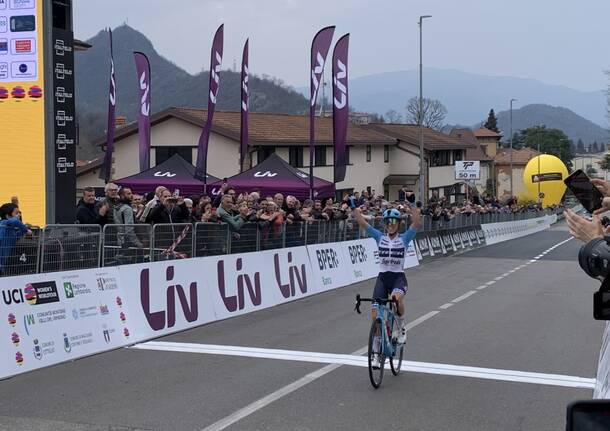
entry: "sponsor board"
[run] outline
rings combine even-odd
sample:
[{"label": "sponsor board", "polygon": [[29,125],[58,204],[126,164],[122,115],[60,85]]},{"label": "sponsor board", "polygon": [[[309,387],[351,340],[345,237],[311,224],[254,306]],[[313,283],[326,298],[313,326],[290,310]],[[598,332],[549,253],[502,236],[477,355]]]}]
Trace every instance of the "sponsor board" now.
[{"label": "sponsor board", "polygon": [[[117,295],[117,291],[97,291],[97,277],[117,278],[118,269],[97,268],[89,270],[43,274],[5,278],[0,279],[0,289],[2,293],[0,310],[0,376],[6,376],[20,373],[74,359],[125,345],[125,338],[112,335],[124,330],[128,325],[121,320],[121,312],[127,320],[129,312],[122,296]],[[119,297],[121,305],[116,303]]]},{"label": "sponsor board", "polygon": [[447,253],[444,246],[442,242],[439,234],[431,232],[428,234],[428,238],[430,246],[434,254],[438,256],[443,255]]},{"label": "sponsor board", "polygon": [[343,249],[341,243],[328,243],[326,244],[307,245],[307,250],[315,283],[320,292],[345,286],[351,283],[353,275],[350,274],[349,264],[343,253]]},{"label": "sponsor board", "polygon": [[417,266],[419,265],[419,260],[415,243],[416,242],[412,241],[411,242],[408,247],[405,256],[405,263],[404,267],[405,269]]},{"label": "sponsor board", "polygon": [[431,248],[428,239],[427,235],[424,233],[418,233],[415,238],[415,242],[416,242],[422,259],[434,256],[434,253]]},{"label": "sponsor board", "polygon": [[472,247],[472,243],[468,234],[467,230],[463,230],[458,234],[460,234],[464,248],[469,247],[469,248]]},{"label": "sponsor board", "polygon": [[481,229],[484,235],[486,244],[490,245],[528,235],[548,229],[553,224],[558,220],[556,215],[546,216],[530,219],[507,222],[490,223],[481,225]]},{"label": "sponsor board", "polygon": [[455,245],[454,245],[451,233],[450,231],[440,231],[439,235],[443,244],[446,253],[451,253],[456,251]]},{"label": "sponsor board", "polygon": [[459,231],[452,231],[451,234],[452,240],[453,238],[454,248],[457,250],[455,251],[464,249],[464,244],[462,240],[462,237]]},{"label": "sponsor board", "polygon": [[376,277],[379,272],[379,259],[377,243],[372,237],[367,239],[357,240],[339,243],[343,250],[344,259],[347,263],[347,268],[351,279],[350,283],[354,283]]}]

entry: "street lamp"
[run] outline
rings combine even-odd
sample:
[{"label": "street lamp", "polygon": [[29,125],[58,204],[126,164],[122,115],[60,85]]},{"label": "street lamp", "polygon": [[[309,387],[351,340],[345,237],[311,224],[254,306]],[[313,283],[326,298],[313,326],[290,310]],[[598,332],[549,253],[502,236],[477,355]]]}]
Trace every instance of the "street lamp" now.
[{"label": "street lamp", "polygon": [[517,101],[517,99],[511,98],[510,101],[510,195],[511,201],[514,197],[513,188],[513,122],[512,118],[513,108],[513,101]]},{"label": "street lamp", "polygon": [[419,104],[419,113],[418,117],[419,133],[420,160],[419,169],[419,192],[422,205],[427,201],[427,196],[425,196],[424,185],[424,169],[423,165],[424,155],[423,122],[423,83],[422,48],[423,46],[422,39],[423,19],[431,18],[431,15],[424,15],[419,17],[418,26],[419,24],[420,42],[420,53],[419,76],[420,85]]}]

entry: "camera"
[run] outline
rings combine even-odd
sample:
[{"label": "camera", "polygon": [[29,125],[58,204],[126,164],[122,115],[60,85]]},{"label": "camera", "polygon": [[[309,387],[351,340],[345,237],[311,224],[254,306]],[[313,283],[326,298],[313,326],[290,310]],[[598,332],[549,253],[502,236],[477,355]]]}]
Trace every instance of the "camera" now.
[{"label": "camera", "polygon": [[610,235],[606,235],[602,238],[597,238],[582,246],[579,252],[578,260],[581,267],[590,277],[602,280],[602,284],[598,292],[594,293],[594,300],[593,315],[596,320],[610,320]]}]

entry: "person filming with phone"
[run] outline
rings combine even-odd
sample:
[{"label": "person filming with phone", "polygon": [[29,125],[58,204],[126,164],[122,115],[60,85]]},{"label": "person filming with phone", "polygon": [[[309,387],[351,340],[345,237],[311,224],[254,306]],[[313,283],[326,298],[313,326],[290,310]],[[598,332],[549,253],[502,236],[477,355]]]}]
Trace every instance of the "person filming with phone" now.
[{"label": "person filming with phone", "polygon": [[603,237],[605,233],[609,233],[602,222],[601,214],[610,211],[610,183],[600,179],[589,179],[580,169],[571,175],[566,179],[566,183],[586,210],[593,215],[591,220],[577,214],[573,211],[569,209],[565,209],[565,216],[571,234],[576,238],[584,242],[588,242],[594,239]]},{"label": "person filming with phone", "polygon": [[169,190],[165,189],[162,193],[160,199],[160,203],[152,209],[149,215],[149,219],[152,224],[164,223],[165,224],[189,222],[189,213],[183,197],[172,195]]}]

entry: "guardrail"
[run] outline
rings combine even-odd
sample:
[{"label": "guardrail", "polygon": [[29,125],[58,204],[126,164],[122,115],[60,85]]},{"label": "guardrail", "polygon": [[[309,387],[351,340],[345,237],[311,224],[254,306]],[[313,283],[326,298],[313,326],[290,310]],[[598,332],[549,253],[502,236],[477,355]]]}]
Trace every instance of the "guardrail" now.
[{"label": "guardrail", "polygon": [[[82,269],[157,261],[242,253],[359,239],[367,236],[352,219],[329,221],[319,220],[277,224],[259,222],[247,223],[237,232],[232,232],[225,223],[167,224],[150,225],[146,224],[113,224],[102,227],[98,225],[49,225],[42,229],[32,228],[32,234],[23,236],[14,228],[0,226],[0,276],[10,276],[46,272]],[[423,232],[461,228],[496,222],[521,220],[557,213],[549,210],[536,212],[457,215],[449,220],[432,216],[422,216]],[[368,223],[376,227],[382,227],[381,218],[371,218]]]}]

